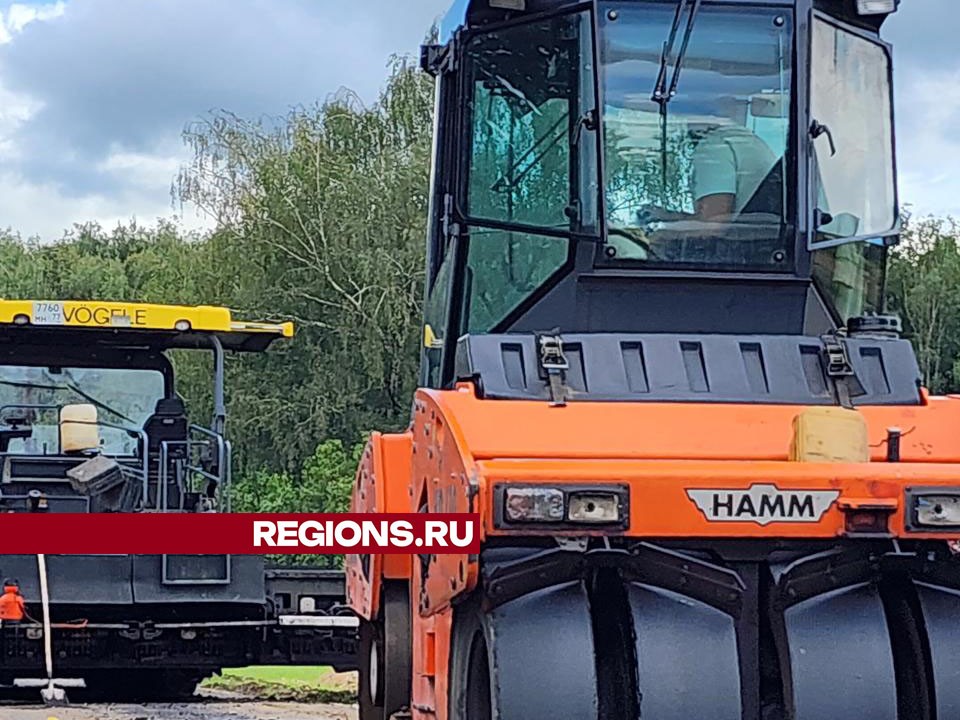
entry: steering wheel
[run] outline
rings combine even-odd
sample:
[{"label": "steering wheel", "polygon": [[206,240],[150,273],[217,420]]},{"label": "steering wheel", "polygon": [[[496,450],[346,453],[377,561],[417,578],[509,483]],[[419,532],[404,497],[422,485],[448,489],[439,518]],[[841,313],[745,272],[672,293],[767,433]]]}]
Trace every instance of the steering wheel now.
[{"label": "steering wheel", "polygon": [[638,246],[647,254],[648,258],[659,259],[659,257],[648,241],[639,235],[626,229],[608,225],[607,230],[608,234],[627,239]]}]

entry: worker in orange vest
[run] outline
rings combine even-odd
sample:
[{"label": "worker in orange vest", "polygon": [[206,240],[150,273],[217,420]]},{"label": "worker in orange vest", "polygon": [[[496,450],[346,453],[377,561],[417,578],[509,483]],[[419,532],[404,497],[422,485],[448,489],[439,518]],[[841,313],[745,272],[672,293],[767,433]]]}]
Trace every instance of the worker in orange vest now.
[{"label": "worker in orange vest", "polygon": [[25,605],[23,597],[20,593],[18,582],[15,580],[4,580],[3,585],[3,592],[0,596],[0,621],[13,623],[21,621],[25,615]]}]

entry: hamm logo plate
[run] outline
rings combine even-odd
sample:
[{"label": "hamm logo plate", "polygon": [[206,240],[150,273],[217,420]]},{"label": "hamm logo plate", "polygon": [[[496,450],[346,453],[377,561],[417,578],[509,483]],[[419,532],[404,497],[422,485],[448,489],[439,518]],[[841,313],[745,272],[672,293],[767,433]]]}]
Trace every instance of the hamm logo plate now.
[{"label": "hamm logo plate", "polygon": [[687,494],[710,522],[751,522],[764,526],[774,523],[818,523],[840,495],[839,491],[782,490],[773,485],[754,485],[747,490],[731,489],[688,490]]}]

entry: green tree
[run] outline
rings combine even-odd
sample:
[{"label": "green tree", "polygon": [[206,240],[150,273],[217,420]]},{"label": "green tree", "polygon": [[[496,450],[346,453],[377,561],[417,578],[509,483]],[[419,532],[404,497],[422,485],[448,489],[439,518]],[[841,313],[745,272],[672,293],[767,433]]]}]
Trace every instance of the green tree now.
[{"label": "green tree", "polygon": [[233,364],[231,397],[235,405],[253,410],[237,414],[232,429],[241,445],[264,449],[250,460],[253,467],[268,466],[291,471],[320,437],[355,438],[368,427],[396,428],[408,422],[410,397],[415,384],[424,262],[423,253],[431,139],[432,81],[402,59],[395,62],[385,89],[376,103],[365,108],[355,96],[343,92],[318,108],[297,109],[278,122],[249,122],[225,113],[189,128],[186,138],[195,155],[175,186],[180,199],[203,208],[219,224],[206,249],[216,259],[219,278],[207,288],[211,298],[252,316],[294,320],[300,328],[299,340],[266,358],[244,358]]},{"label": "green tree", "polygon": [[957,366],[960,359],[960,250],[958,246],[960,227],[951,219],[926,218],[916,222],[908,220],[903,242],[893,253],[888,278],[890,308],[903,318],[908,336],[914,343],[924,381],[934,393],[951,391],[960,386],[960,374]]},{"label": "green tree", "polygon": [[[344,512],[349,509],[350,496],[355,474],[363,448],[361,443],[348,450],[340,440],[327,440],[319,445],[311,456],[306,459],[298,475],[262,472],[253,473],[234,484],[231,490],[232,510],[239,512],[278,513],[329,513]],[[340,558],[333,556],[309,555],[275,556],[272,561],[279,564],[334,566],[340,562]]]}]

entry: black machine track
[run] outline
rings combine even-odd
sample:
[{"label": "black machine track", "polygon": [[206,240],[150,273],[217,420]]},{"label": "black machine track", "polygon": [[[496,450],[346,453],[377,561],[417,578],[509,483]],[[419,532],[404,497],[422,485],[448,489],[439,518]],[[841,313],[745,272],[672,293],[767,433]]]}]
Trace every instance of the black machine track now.
[{"label": "black machine track", "polygon": [[960,560],[926,551],[900,552],[884,546],[808,548],[744,557],[741,549],[727,558],[715,548],[709,552],[642,544],[618,549],[492,548],[483,553],[484,597],[457,609],[451,658],[451,718],[458,720],[533,720],[563,718],[669,720],[826,720],[954,720],[960,713]]}]

